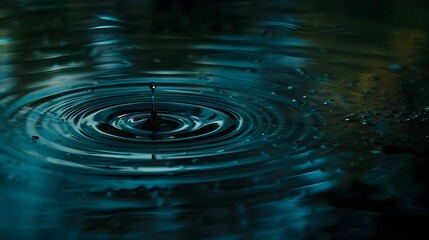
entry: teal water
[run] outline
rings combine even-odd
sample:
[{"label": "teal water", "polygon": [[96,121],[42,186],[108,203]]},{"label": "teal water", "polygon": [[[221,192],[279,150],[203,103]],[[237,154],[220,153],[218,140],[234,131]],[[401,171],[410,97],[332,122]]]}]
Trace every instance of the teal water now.
[{"label": "teal water", "polygon": [[0,233],[1,239],[55,239],[59,237],[70,239],[307,239],[362,239],[425,234],[428,221],[428,182],[426,178],[429,141],[428,56],[428,21],[424,21],[429,5],[424,1],[411,1],[405,5],[398,1],[364,1],[349,3],[334,1],[163,1],[111,1],[97,2],[69,1],[5,1],[0,4]]}]

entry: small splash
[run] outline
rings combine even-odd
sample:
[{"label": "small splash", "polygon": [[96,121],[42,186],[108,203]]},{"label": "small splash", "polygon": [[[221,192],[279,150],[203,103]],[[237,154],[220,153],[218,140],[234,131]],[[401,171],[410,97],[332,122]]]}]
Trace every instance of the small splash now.
[{"label": "small splash", "polygon": [[142,130],[151,131],[153,132],[151,138],[156,140],[156,136],[155,132],[160,131],[170,131],[175,129],[179,127],[181,125],[174,120],[176,119],[167,119],[161,118],[158,114],[156,109],[155,96],[156,83],[152,81],[149,85],[149,87],[151,91],[151,102],[152,106],[150,116],[144,121],[140,124],[136,127]]},{"label": "small splash", "polygon": [[151,116],[149,117],[154,118],[156,118],[154,119],[158,118],[157,111],[156,113],[155,101],[155,97],[154,93],[155,95],[156,84],[155,82],[151,82],[149,85],[150,91],[151,89],[152,99],[152,105]]}]

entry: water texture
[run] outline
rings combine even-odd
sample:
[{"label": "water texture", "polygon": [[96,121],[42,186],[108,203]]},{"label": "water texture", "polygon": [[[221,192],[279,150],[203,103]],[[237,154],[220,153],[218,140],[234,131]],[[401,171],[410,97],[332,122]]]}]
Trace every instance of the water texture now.
[{"label": "water texture", "polygon": [[401,2],[397,1],[192,1],[49,1],[4,1],[0,3],[0,238],[5,239],[56,239],[61,236],[70,239],[340,239],[359,239],[427,235],[426,227],[429,223],[429,193],[427,180],[429,143],[428,46],[428,4],[424,1]]}]

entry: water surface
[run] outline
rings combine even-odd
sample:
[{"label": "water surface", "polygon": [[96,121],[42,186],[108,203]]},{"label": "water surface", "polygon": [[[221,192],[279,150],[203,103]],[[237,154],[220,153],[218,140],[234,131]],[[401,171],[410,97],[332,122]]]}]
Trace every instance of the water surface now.
[{"label": "water surface", "polygon": [[[102,3],[70,1],[7,1],[0,4],[0,230],[1,237],[32,238],[55,238],[66,235],[71,239],[91,238],[150,239],[263,239],[315,238],[328,239],[374,238],[425,233],[428,222],[428,183],[426,179],[429,136],[429,106],[427,61],[428,51],[426,14],[428,9],[426,1],[413,1],[407,4],[397,1],[362,1],[358,3],[303,1],[162,1],[106,1]],[[156,118],[153,113],[151,82],[156,83],[155,98]]]}]

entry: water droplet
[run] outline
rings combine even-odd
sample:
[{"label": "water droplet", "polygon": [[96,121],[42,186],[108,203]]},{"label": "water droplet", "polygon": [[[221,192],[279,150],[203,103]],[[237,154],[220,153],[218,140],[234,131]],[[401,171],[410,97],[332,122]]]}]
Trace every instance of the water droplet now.
[{"label": "water droplet", "polygon": [[156,83],[155,82],[151,82],[149,85],[149,89],[150,88],[153,93],[156,88]]},{"label": "water droplet", "polygon": [[334,100],[330,99],[328,99],[322,104],[327,105],[331,104]]},{"label": "water droplet", "polygon": [[155,92],[156,86],[155,82],[151,82],[149,85],[149,87],[152,93],[152,108],[150,117],[153,119],[159,118],[158,117],[156,112],[155,103],[155,98],[154,94]]}]

